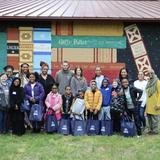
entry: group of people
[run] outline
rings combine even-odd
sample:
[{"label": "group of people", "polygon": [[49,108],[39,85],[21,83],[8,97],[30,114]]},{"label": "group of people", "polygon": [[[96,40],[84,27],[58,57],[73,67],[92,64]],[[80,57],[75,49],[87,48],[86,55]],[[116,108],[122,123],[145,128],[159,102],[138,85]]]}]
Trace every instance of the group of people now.
[{"label": "group of people", "polygon": [[[147,72],[148,80],[145,80],[143,71],[138,71],[138,79],[134,81],[128,74],[128,70],[125,68],[120,69],[119,76],[114,79],[112,84],[107,76],[102,74],[101,68],[98,65],[95,70],[95,75],[88,86],[86,79],[83,75],[83,70],[79,66],[75,68],[74,72],[70,70],[70,66],[68,61],[64,61],[62,64],[62,69],[56,73],[55,80],[48,72],[49,67],[47,63],[43,62],[40,63],[41,69],[41,73],[29,73],[29,65],[26,63],[22,63],[20,72],[14,75],[14,68],[10,65],[4,66],[4,72],[0,76],[0,134],[3,134],[11,130],[12,134],[21,135],[25,134],[26,127],[31,128],[33,132],[40,132],[45,124],[45,114],[51,112],[56,116],[57,121],[63,119],[74,118],[82,120],[84,119],[105,120],[111,120],[113,125],[113,132],[120,133],[121,128],[120,124],[122,116],[129,116],[135,123],[138,135],[141,135],[143,130],[147,128],[146,119],[148,120],[149,134],[158,134],[158,119],[160,112],[160,82],[153,70],[151,69]],[[43,115],[42,121],[30,121],[29,118],[30,110],[22,111],[21,107],[25,100],[31,108],[33,104],[39,104],[43,111]]]}]

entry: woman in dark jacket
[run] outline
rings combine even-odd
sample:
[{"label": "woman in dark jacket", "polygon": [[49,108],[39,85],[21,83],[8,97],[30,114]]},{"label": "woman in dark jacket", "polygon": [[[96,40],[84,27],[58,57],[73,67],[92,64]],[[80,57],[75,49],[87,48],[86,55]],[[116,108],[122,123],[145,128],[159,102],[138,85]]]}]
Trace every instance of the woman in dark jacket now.
[{"label": "woman in dark jacket", "polygon": [[[43,100],[44,106],[44,114],[46,111],[46,107],[45,103],[44,103],[47,96],[50,92],[52,88],[53,84],[55,84],[55,81],[53,77],[49,74],[48,75],[49,66],[48,64],[42,61],[40,63],[41,68],[41,72],[38,78],[39,83],[41,83],[44,89],[45,95]],[[43,115],[42,125],[44,125],[45,119],[44,121],[44,117]]]},{"label": "woman in dark jacket", "polygon": [[40,62],[41,70],[42,71],[40,75],[39,74],[39,79],[38,80],[42,85],[44,89],[45,93],[44,99],[46,99],[47,95],[49,94],[51,90],[53,85],[55,82],[54,78],[49,74],[48,75],[48,71],[49,67],[48,64],[44,62]]},{"label": "woman in dark jacket", "polygon": [[113,132],[120,133],[120,124],[121,116],[123,113],[125,109],[125,105],[124,96],[121,91],[121,87],[118,83],[118,80],[114,79],[116,80],[113,80],[112,87],[111,100],[110,104],[111,110],[111,117],[113,124]]},{"label": "woman in dark jacket", "polygon": [[21,86],[21,82],[20,78],[15,78],[12,83],[9,91],[9,96],[11,109],[11,113],[12,129],[12,134],[19,135],[19,136],[24,134],[25,133],[24,120],[24,112],[21,112],[20,107],[24,99],[24,91],[22,87],[19,86]]},{"label": "woman in dark jacket", "polygon": [[139,135],[143,134],[141,132],[141,126],[138,109],[138,100],[141,98],[142,94],[142,90],[138,89],[131,85],[129,85],[129,80],[126,78],[125,77],[122,81],[123,92],[125,100],[125,105],[126,107],[125,116],[126,114],[132,119],[133,116],[134,120],[137,130],[137,134]]}]

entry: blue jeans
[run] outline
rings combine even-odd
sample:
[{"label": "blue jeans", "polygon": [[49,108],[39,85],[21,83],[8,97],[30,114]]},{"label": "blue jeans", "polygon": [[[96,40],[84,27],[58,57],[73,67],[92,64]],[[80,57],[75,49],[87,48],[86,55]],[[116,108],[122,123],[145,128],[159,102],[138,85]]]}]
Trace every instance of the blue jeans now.
[{"label": "blue jeans", "polygon": [[141,126],[146,127],[146,119],[144,115],[145,109],[145,107],[141,107],[141,103],[143,102],[138,102],[138,109],[139,117],[141,125]]},{"label": "blue jeans", "polygon": [[110,106],[102,106],[98,116],[99,120],[111,120],[110,110]]},{"label": "blue jeans", "polygon": [[141,132],[141,126],[139,116],[138,107],[136,107],[132,109],[128,109],[128,116],[130,116],[131,120],[133,116],[135,124],[136,126],[138,136],[139,135],[143,134]]},{"label": "blue jeans", "polygon": [[0,110],[0,134],[5,133],[7,130],[7,112],[5,111]]}]

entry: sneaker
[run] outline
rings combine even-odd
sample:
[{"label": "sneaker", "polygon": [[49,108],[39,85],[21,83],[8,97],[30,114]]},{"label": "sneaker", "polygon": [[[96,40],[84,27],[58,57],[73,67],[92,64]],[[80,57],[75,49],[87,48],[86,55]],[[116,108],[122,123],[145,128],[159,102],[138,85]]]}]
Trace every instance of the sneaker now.
[{"label": "sneaker", "polygon": [[143,134],[147,134],[148,132],[148,128],[147,127],[143,127],[143,131],[142,129]]},{"label": "sneaker", "polygon": [[147,134],[151,135],[152,133],[152,131],[148,131]]},{"label": "sneaker", "polygon": [[152,135],[158,135],[158,132],[152,132]]}]

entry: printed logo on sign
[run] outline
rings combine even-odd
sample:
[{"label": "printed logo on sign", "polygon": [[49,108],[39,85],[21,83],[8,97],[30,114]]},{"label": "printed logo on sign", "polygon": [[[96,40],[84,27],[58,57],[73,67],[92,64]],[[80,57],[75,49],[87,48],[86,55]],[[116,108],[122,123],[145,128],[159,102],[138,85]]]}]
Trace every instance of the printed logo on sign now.
[{"label": "printed logo on sign", "polygon": [[52,121],[51,126],[51,127],[55,127],[55,125],[54,121]]},{"label": "printed logo on sign", "polygon": [[30,105],[28,100],[26,100],[26,104],[29,105]]},{"label": "printed logo on sign", "polygon": [[78,126],[77,129],[77,131],[82,131],[83,130],[81,126]]},{"label": "printed logo on sign", "polygon": [[94,130],[93,131],[95,130],[95,126],[93,125],[91,125],[90,130]]},{"label": "printed logo on sign", "polygon": [[35,110],[33,115],[36,116],[38,115],[38,111],[36,110]]},{"label": "printed logo on sign", "polygon": [[65,125],[63,125],[62,130],[67,130],[67,126]]},{"label": "printed logo on sign", "polygon": [[105,132],[105,128],[104,125],[101,129],[102,132]]},{"label": "printed logo on sign", "polygon": [[129,132],[127,128],[124,128],[123,134],[124,133],[128,134]]}]

